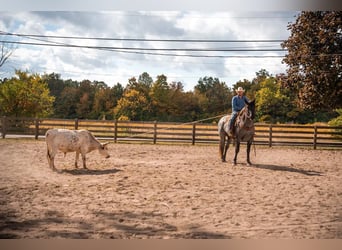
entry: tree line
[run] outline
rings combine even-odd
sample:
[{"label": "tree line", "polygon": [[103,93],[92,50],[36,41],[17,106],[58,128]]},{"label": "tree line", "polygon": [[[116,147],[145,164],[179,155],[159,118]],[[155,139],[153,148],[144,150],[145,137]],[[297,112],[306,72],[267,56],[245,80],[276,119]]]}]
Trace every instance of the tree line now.
[{"label": "tree line", "polygon": [[16,70],[16,76],[9,79],[2,79],[0,85],[0,116],[50,117],[71,119],[75,118],[86,119],[111,119],[141,121],[151,121],[156,120],[161,121],[186,122],[204,119],[221,115],[231,112],[231,100],[238,86],[245,88],[247,97],[251,100],[255,99],[257,104],[256,115],[256,121],[275,123],[284,123],[288,122],[301,123],[310,123],[316,121],[327,121],[336,116],[335,112],[320,111],[312,112],[301,108],[296,105],[296,95],[283,85],[283,75],[274,76],[262,68],[251,81],[246,79],[237,82],[231,88],[225,83],[214,77],[208,76],[200,78],[192,91],[184,91],[184,86],[182,82],[168,82],[167,77],[162,74],[153,79],[146,71],[137,78],[131,77],[125,87],[120,82],[110,88],[105,82],[84,80],[82,81],[64,80],[56,73],[40,75]]}]

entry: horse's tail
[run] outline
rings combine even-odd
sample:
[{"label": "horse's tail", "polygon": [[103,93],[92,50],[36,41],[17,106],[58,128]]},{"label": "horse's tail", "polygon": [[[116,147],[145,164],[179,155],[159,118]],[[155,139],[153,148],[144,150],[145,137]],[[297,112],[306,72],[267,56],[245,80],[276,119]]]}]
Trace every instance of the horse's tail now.
[{"label": "horse's tail", "polygon": [[225,120],[223,116],[219,121],[218,124],[218,130],[219,134],[224,130],[224,126]]},{"label": "horse's tail", "polygon": [[219,128],[219,132],[224,131],[224,123],[226,122],[222,121],[221,120]]}]

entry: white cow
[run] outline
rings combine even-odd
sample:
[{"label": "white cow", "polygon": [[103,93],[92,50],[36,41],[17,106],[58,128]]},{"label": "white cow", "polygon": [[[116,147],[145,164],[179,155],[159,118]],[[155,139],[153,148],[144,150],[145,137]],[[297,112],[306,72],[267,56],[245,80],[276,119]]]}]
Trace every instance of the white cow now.
[{"label": "white cow", "polygon": [[86,164],[86,154],[92,151],[98,149],[99,153],[107,158],[111,157],[110,156],[107,151],[107,147],[106,146],[108,143],[101,144],[89,131],[85,130],[79,130],[57,129],[49,129],[46,133],[45,138],[47,145],[47,157],[50,167],[54,170],[56,170],[54,163],[54,158],[58,150],[65,154],[68,152],[76,152],[75,165],[76,169],[78,167],[77,163],[78,161],[79,155],[81,152],[83,163],[83,168],[87,169]]}]

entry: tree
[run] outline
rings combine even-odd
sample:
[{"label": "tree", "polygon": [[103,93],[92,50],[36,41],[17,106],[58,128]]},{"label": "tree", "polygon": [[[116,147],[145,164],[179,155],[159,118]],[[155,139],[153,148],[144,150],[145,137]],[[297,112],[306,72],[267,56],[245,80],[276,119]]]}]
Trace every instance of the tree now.
[{"label": "tree", "polygon": [[150,77],[150,75],[146,72],[145,72],[141,74],[138,79],[139,86],[140,86],[144,93],[148,93],[152,85],[153,81],[152,77]]},{"label": "tree", "polygon": [[342,58],[341,54],[342,48],[342,11],[323,11],[309,12],[303,11],[297,18],[295,23],[289,24],[288,29],[292,31],[289,39],[282,43],[282,47],[287,49],[288,53],[283,60],[288,66],[287,73],[288,75],[286,85],[298,94],[298,105],[303,108],[315,111],[322,110],[327,110],[342,107]]},{"label": "tree", "polygon": [[170,116],[169,121],[187,122],[194,121],[199,119],[202,117],[198,97],[191,91],[183,92],[181,83],[177,83],[177,85],[171,84],[170,87],[170,98],[169,96],[170,101],[169,110]]},{"label": "tree", "polygon": [[[329,125],[334,126],[342,126],[342,107],[341,109],[337,109],[336,112],[338,113],[338,117],[335,118],[329,121]],[[341,129],[340,132],[342,132]]]},{"label": "tree", "polygon": [[232,95],[231,91],[225,82],[220,82],[218,78],[209,77],[199,78],[198,84],[195,87],[195,94],[198,98],[200,106],[202,110],[203,117],[215,116],[224,112],[228,112],[231,107],[231,103]]},{"label": "tree", "polygon": [[143,94],[147,99],[148,97],[153,80],[152,79],[148,74],[149,73],[144,72],[143,74],[139,76],[138,81],[137,81],[135,77],[130,78],[126,87],[126,89],[134,89]]},{"label": "tree", "polygon": [[184,93],[184,86],[182,82],[173,82],[169,84],[169,91],[168,95],[169,101],[168,109],[169,115],[169,120],[174,122],[179,121],[191,121],[193,117],[192,117],[191,113],[195,111],[194,105],[191,104],[191,100],[194,98],[191,98],[191,94]]},{"label": "tree", "polygon": [[78,88],[77,88],[73,86],[66,86],[61,93],[60,99],[61,101],[57,107],[56,105],[56,109],[55,112],[59,118],[77,118],[77,116],[78,116],[76,112],[77,108],[77,104],[79,100],[79,93]]},{"label": "tree", "polygon": [[[55,100],[53,105],[54,111],[54,116],[57,117],[61,117],[59,113],[57,112],[60,106],[64,104],[64,101],[61,97],[62,92],[67,85],[65,83],[61,78],[60,74],[52,73],[50,74],[44,74],[42,77],[43,81],[47,82],[48,87],[51,95],[55,97]],[[63,113],[62,113],[63,115],[65,114]]]},{"label": "tree", "polygon": [[13,48],[8,46],[7,46],[5,42],[2,42],[0,48],[1,46],[0,61],[0,68],[2,67],[12,54],[13,52]]},{"label": "tree", "polygon": [[122,85],[119,83],[112,87],[113,88],[106,87],[98,89],[95,94],[93,107],[92,111],[94,114],[94,116],[102,119],[104,118],[108,119],[113,118],[113,112],[112,112],[114,108],[117,104],[119,99],[121,98],[123,93],[123,89]]},{"label": "tree", "polygon": [[117,105],[114,109],[114,117],[117,119],[121,120],[122,118],[130,120],[146,120],[146,117],[150,110],[149,109],[149,104],[145,96],[141,94],[138,90],[134,89],[127,89],[124,94],[122,98],[119,100]]},{"label": "tree", "polygon": [[291,113],[293,107],[291,97],[286,93],[287,89],[282,89],[280,84],[277,78],[273,77],[267,77],[263,81],[259,83],[260,89],[256,93],[256,101],[257,105],[256,116],[259,121],[266,122],[276,123],[277,122],[285,122],[289,119],[288,114]]},{"label": "tree", "polygon": [[154,117],[154,119],[158,119],[159,120],[164,121],[168,120],[169,112],[169,87],[167,81],[167,77],[164,75],[159,75],[156,80],[153,84],[150,91],[149,95],[151,100],[152,108],[151,106]]},{"label": "tree", "polygon": [[91,81],[87,80],[83,80],[80,84],[78,88],[78,99],[76,111],[77,115],[78,118],[85,119],[90,119],[95,118],[91,116],[94,115],[91,113],[95,94],[95,86]]},{"label": "tree", "polygon": [[256,73],[256,77],[252,79],[252,81],[245,79],[242,82],[241,80],[237,82],[237,83],[233,85],[234,93],[233,93],[235,96],[235,89],[236,91],[238,87],[242,87],[245,91],[245,95],[251,100],[255,99],[255,95],[258,90],[259,90],[261,85],[259,84],[271,76],[267,70],[265,69],[261,69],[257,72]]},{"label": "tree", "polygon": [[50,95],[48,87],[46,82],[37,74],[31,74],[16,70],[16,77],[14,77],[1,83],[0,88],[0,111],[1,115],[10,116],[14,116],[18,117],[22,116],[27,117],[45,117],[53,113],[53,107],[54,97]]}]

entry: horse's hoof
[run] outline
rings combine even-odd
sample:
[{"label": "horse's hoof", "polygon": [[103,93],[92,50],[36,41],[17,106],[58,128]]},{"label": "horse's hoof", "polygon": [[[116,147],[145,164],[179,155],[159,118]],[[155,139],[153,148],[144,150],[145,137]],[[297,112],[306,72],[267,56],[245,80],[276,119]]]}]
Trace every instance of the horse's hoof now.
[{"label": "horse's hoof", "polygon": [[236,162],[232,162],[232,165],[235,166],[238,164]]},{"label": "horse's hoof", "polygon": [[249,160],[247,163],[247,166],[252,166],[253,165]]},{"label": "horse's hoof", "polygon": [[227,161],[224,159],[220,160],[224,163]]}]

